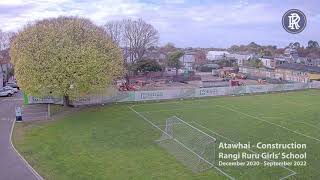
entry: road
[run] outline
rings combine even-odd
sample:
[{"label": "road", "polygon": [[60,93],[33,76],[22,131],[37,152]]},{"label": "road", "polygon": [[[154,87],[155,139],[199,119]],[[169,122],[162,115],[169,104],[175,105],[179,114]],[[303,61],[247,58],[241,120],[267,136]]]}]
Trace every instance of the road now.
[{"label": "road", "polygon": [[34,171],[24,160],[20,155],[16,153],[15,149],[12,146],[10,138],[11,134],[12,125],[15,118],[15,106],[22,106],[22,96],[20,92],[12,97],[0,97],[0,180],[36,180],[41,179]]}]

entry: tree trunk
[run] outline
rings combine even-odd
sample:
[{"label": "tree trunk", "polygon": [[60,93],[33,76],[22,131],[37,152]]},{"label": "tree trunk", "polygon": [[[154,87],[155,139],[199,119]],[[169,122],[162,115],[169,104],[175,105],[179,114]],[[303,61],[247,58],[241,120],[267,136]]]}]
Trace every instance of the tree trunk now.
[{"label": "tree trunk", "polygon": [[65,107],[70,106],[69,96],[65,96],[67,95],[63,96],[63,104]]},{"label": "tree trunk", "polygon": [[129,72],[125,74],[125,78],[126,82],[125,85],[128,90],[130,83],[130,79],[129,75],[130,77]]}]

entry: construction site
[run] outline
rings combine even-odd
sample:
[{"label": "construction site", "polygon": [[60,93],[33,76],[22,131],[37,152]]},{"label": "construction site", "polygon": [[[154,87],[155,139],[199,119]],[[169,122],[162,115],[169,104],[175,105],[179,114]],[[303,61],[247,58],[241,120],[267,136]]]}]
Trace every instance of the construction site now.
[{"label": "construction site", "polygon": [[256,85],[275,84],[288,83],[288,81],[271,79],[269,78],[258,78],[250,76],[249,77],[245,74],[240,72],[238,68],[230,67],[225,67],[220,69],[214,70],[211,72],[198,72],[190,71],[183,73],[177,75],[172,73],[166,72],[161,72],[142,74],[131,76],[126,81],[125,79],[117,81],[117,86],[119,91],[138,91],[159,90],[178,89],[185,88],[183,89],[194,88],[201,88],[222,87],[237,86]]}]

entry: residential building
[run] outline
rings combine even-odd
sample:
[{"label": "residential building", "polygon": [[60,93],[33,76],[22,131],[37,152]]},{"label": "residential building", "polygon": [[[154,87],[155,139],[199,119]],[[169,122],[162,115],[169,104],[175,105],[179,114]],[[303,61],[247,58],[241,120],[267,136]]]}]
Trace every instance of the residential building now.
[{"label": "residential building", "polygon": [[250,78],[265,78],[276,79],[275,71],[272,69],[262,68],[258,68],[242,66],[243,67],[239,67],[239,72],[245,74]]},{"label": "residential building", "polygon": [[185,53],[180,59],[180,61],[183,65],[185,69],[192,70],[193,70],[193,66],[195,62],[195,55],[192,53]]},{"label": "residential building", "polygon": [[285,60],[289,63],[300,63],[300,61],[297,49],[296,47],[292,45],[285,49],[284,56]]},{"label": "residential building", "polygon": [[245,65],[246,61],[251,60],[249,59],[255,58],[255,55],[253,54],[248,53],[244,54],[237,53],[233,53],[231,54],[227,54],[226,57],[231,59],[235,59],[237,62],[238,66],[242,66]]},{"label": "residential building", "polygon": [[276,72],[278,72],[282,73],[286,75],[288,80],[301,82],[299,78],[300,77],[307,77],[308,81],[312,80],[314,79],[310,77],[312,76],[314,77],[315,75],[318,76],[320,75],[320,67],[313,66],[309,66],[302,64],[282,64],[277,67]]},{"label": "residential building", "polygon": [[275,63],[274,58],[270,57],[263,57],[259,58],[265,67],[270,68],[275,68]]},{"label": "residential building", "polygon": [[302,60],[301,58],[301,63],[306,65],[309,66],[315,66],[320,67],[320,59],[310,58],[303,58]]},{"label": "residential building", "polygon": [[275,67],[276,67],[282,64],[288,63],[284,57],[275,57],[274,60]]},{"label": "residential building", "polygon": [[317,80],[318,77],[320,77],[320,67],[310,66],[305,66],[307,65],[292,63],[294,64],[286,63],[284,64],[279,65],[274,69],[259,68],[245,67],[239,67],[239,71],[242,73],[246,74],[249,76],[259,78],[268,78],[273,79],[284,80],[294,82],[303,82],[305,83],[310,81],[311,80]]},{"label": "residential building", "polygon": [[148,50],[144,56],[144,58],[145,58],[157,61],[160,65],[164,65],[166,62],[167,58],[167,54],[163,53],[156,49],[155,50],[149,51]]},{"label": "residential building", "polygon": [[229,52],[225,51],[208,51],[206,56],[209,61],[218,61],[230,54]]}]

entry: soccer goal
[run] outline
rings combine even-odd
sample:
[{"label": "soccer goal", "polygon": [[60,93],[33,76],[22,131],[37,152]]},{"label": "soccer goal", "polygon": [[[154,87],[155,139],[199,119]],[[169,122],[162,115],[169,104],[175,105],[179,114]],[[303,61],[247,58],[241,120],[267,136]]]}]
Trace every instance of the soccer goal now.
[{"label": "soccer goal", "polygon": [[156,141],[160,144],[159,145],[175,156],[180,162],[189,168],[195,173],[203,171],[209,169],[214,166],[215,154],[215,143],[216,139],[206,133],[195,127],[189,123],[175,116],[174,116],[167,119],[164,126],[163,132],[159,140]]}]

